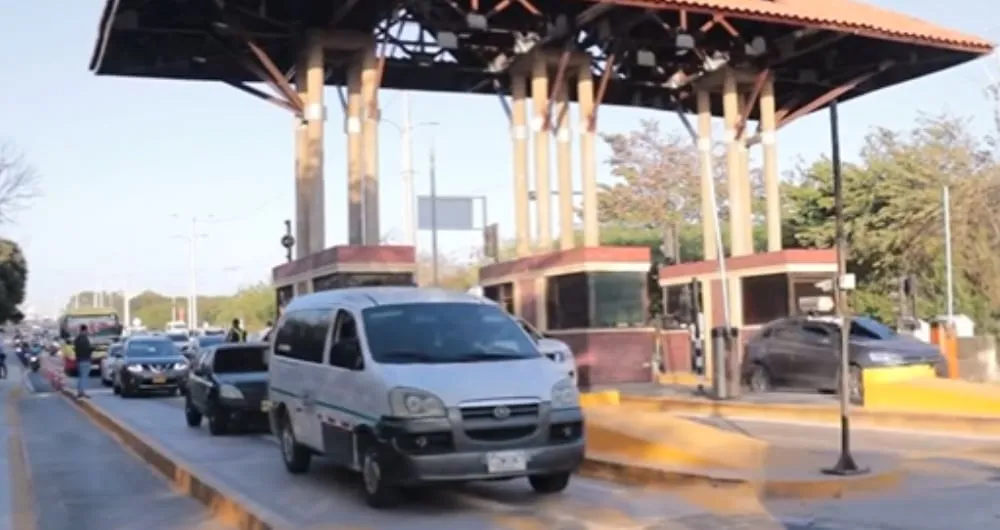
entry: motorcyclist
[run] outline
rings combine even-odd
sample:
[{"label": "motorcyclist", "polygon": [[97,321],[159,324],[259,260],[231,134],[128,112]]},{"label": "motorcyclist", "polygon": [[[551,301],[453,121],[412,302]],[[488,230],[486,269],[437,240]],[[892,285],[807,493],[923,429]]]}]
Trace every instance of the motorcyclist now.
[{"label": "motorcyclist", "polygon": [[3,342],[2,331],[0,331],[0,378],[5,379],[7,378],[6,351]]}]

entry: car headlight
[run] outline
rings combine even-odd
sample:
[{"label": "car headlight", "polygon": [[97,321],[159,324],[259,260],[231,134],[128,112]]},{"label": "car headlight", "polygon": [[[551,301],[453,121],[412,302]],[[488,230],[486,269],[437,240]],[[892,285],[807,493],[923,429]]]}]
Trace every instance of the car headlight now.
[{"label": "car headlight", "polygon": [[225,384],[220,387],[219,393],[220,397],[227,399],[243,399],[243,395],[241,391],[233,385]]},{"label": "car headlight", "polygon": [[128,365],[126,368],[129,372],[134,373],[140,373],[143,371],[141,366],[139,365]]},{"label": "car headlight", "polygon": [[889,352],[871,352],[869,355],[870,360],[875,363],[882,364],[900,364],[903,360],[902,356],[898,354]]},{"label": "car headlight", "polygon": [[173,365],[173,369],[176,370],[186,370],[188,367],[187,363],[183,362],[178,362]]},{"label": "car headlight", "polygon": [[552,362],[560,363],[564,363],[566,359],[566,354],[563,352],[552,352],[547,355]]},{"label": "car headlight", "polygon": [[551,405],[553,409],[577,408],[580,406],[579,399],[579,392],[573,380],[568,378],[562,380],[554,385],[552,389]]},{"label": "car headlight", "polygon": [[395,388],[390,391],[390,408],[394,416],[404,418],[444,417],[446,413],[444,405],[440,398],[426,391],[409,388]]}]

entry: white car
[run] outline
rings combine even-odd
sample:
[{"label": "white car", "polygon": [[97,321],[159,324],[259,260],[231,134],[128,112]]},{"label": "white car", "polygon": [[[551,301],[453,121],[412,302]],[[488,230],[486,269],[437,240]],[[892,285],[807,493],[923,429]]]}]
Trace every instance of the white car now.
[{"label": "white car", "polygon": [[407,488],[427,483],[453,483],[526,477],[536,493],[553,494],[563,490],[583,461],[585,443],[578,389],[571,378],[548,366],[549,361],[502,308],[490,301],[462,293],[412,287],[356,287],[319,292],[294,298],[284,310],[270,346],[269,376],[270,424],[278,438],[283,461],[289,473],[305,473],[314,454],[336,465],[360,472],[366,501],[374,508],[391,506]]},{"label": "white car", "polygon": [[574,384],[578,385],[578,373],[574,355],[568,344],[560,340],[549,337],[535,329],[531,324],[518,317],[518,322],[524,330],[536,343],[540,352],[557,365],[573,380]]}]

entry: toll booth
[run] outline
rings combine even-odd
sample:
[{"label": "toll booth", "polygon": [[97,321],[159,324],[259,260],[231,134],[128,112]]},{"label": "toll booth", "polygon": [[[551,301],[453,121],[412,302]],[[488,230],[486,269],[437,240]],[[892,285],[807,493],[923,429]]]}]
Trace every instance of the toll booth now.
[{"label": "toll booth", "polygon": [[[718,261],[701,261],[672,265],[662,268],[659,275],[667,315],[686,312],[679,304],[697,307],[700,318],[696,326],[680,321],[664,329],[664,367],[669,372],[697,372],[696,360],[700,357],[704,363],[704,376],[712,378],[712,340],[705,340],[710,330],[726,325],[724,302],[728,298],[730,326],[738,332],[737,356],[742,354],[740,345],[753,336],[759,327],[775,319],[816,312],[815,300],[829,295],[821,285],[835,278],[837,269],[836,254],[833,249],[790,249],[781,251],[726,258],[728,297],[724,296]],[[692,291],[692,282],[698,285],[693,303],[683,301]],[[701,335],[696,342],[692,340],[691,329],[698,329]],[[702,351],[692,351],[695,344],[702,346]]]},{"label": "toll booth", "polygon": [[416,267],[415,249],[411,246],[345,246],[332,247],[305,257],[276,266],[272,270],[272,279],[279,311],[295,296],[326,290],[358,286],[393,285],[415,285]]}]

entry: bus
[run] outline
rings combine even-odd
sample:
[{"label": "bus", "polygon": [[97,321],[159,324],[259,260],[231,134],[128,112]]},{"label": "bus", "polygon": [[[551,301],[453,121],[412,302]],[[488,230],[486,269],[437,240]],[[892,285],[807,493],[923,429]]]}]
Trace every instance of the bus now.
[{"label": "bus", "polygon": [[105,357],[111,344],[122,339],[124,328],[116,311],[109,308],[78,308],[69,310],[59,318],[59,333],[63,343],[60,351],[64,364],[64,372],[67,376],[74,377],[81,375],[86,376],[90,374],[79,374],[73,343],[82,325],[86,325],[94,351],[91,361],[90,371],[91,375],[99,372],[101,360]]}]

